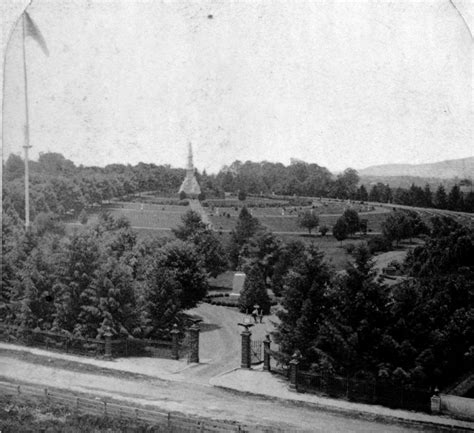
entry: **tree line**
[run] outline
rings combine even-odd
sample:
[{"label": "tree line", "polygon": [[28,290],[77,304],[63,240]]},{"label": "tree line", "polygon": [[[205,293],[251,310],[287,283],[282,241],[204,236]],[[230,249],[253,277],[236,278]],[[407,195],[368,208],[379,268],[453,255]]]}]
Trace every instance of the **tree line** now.
[{"label": "tree line", "polygon": [[[38,161],[29,162],[30,174],[30,204],[32,220],[39,214],[51,212],[63,217],[70,215],[78,215],[83,209],[117,197],[121,197],[146,191],[158,190],[165,194],[175,194],[184,177],[185,171],[167,166],[140,163],[134,166],[119,164],[112,164],[105,167],[88,167],[78,166],[58,153],[45,153],[40,155]],[[19,216],[24,220],[24,162],[21,157],[11,154],[3,165],[3,210],[11,206]]]},{"label": "tree line", "polygon": [[[454,185],[448,193],[442,184],[434,193],[427,184],[424,188],[413,185],[409,188],[392,188],[387,184],[379,183],[367,186],[362,184],[356,170],[349,168],[336,176],[320,165],[296,161],[287,166],[280,163],[236,161],[229,166],[224,166],[216,175],[195,171],[203,193],[201,198],[224,197],[224,192],[233,193],[245,200],[246,194],[322,197],[368,201],[474,212],[474,195],[473,191],[463,192],[458,184]],[[162,165],[140,163],[134,166],[122,164],[111,164],[104,167],[79,167],[59,153],[42,153],[37,161],[30,161],[30,197],[32,218],[42,212],[52,212],[62,217],[70,215],[77,216],[83,209],[117,197],[123,197],[147,191],[153,191],[163,195],[177,196],[177,192],[185,174],[185,170]],[[3,165],[3,199],[4,207],[12,206],[20,217],[24,219],[24,162],[20,156],[11,154]]]}]

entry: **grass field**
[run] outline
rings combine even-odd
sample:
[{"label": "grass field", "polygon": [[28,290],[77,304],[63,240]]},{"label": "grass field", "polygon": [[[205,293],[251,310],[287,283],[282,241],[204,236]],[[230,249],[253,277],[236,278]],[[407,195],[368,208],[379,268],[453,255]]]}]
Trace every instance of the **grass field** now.
[{"label": "grass field", "polygon": [[[189,210],[189,206],[165,205],[152,205],[146,204],[142,206],[138,203],[124,203],[122,207],[112,206],[108,206],[103,209],[110,212],[114,217],[123,216],[127,218],[133,227],[139,230],[144,230],[149,229],[148,231],[152,230],[167,231],[178,226],[181,221],[181,217]],[[97,220],[97,214],[91,214],[89,219],[92,223]]]},{"label": "grass field", "polygon": [[[298,239],[306,243],[313,242],[324,252],[326,259],[338,270],[342,269],[347,266],[349,256],[343,246],[349,243],[357,244],[365,240],[358,237],[344,241],[342,245],[330,235],[323,237],[319,235],[308,235],[306,231],[297,225],[297,212],[301,211],[299,207],[285,207],[285,215],[282,215],[282,208],[255,208],[250,208],[251,212],[263,225],[286,241]],[[128,219],[140,238],[160,237],[173,238],[172,229],[177,227],[181,222],[181,218],[191,207],[176,205],[162,205],[146,203],[126,202],[117,202],[105,205],[101,209],[109,211],[114,217],[123,216]],[[214,227],[224,247],[228,244],[230,236],[229,231],[235,228],[240,208],[227,207],[220,208],[217,215],[216,209],[205,208]],[[320,225],[326,225],[331,229],[348,204],[344,202],[323,202],[315,201],[315,212],[319,215]],[[381,230],[381,224],[390,210],[377,208],[374,212],[360,212],[360,218],[368,221],[368,232],[376,233]],[[94,223],[97,219],[98,212],[89,214],[89,222]],[[359,211],[365,211],[366,207],[362,205],[355,205]],[[76,230],[80,227],[76,224],[72,229]],[[294,215],[287,215],[291,211]]]}]

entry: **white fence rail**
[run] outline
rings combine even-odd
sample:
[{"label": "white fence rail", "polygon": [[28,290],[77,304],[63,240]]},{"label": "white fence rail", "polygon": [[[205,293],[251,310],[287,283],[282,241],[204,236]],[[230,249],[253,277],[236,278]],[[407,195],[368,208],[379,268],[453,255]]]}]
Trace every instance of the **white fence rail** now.
[{"label": "white fence rail", "polygon": [[69,392],[29,385],[21,385],[0,381],[0,394],[7,395],[38,397],[50,402],[58,403],[69,407],[72,413],[77,416],[87,414],[102,417],[112,417],[116,419],[122,419],[135,420],[152,426],[159,427],[171,432],[220,432],[224,433],[233,432],[254,432],[275,431],[275,429],[267,429],[255,428],[234,423],[188,416],[178,413],[161,411],[157,409],[152,410],[129,406],[97,399],[93,399],[75,395]]}]

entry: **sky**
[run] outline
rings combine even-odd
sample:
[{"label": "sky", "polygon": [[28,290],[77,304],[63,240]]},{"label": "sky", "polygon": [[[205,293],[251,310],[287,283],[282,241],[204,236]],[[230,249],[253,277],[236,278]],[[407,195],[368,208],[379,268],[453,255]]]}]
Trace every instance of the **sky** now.
[{"label": "sky", "polygon": [[[223,165],[239,160],[290,162],[291,157],[313,162],[335,171],[350,167],[358,168],[387,163],[422,163],[473,156],[472,35],[473,2],[468,0],[446,1],[278,1],[202,1],[34,0],[28,11],[42,33],[50,53],[47,58],[31,37],[26,42],[31,151],[34,160],[40,152],[59,152],[77,164],[96,165],[143,162],[185,167],[188,142],[193,144],[196,168],[216,173]],[[6,43],[14,23],[28,1],[18,0],[2,1],[2,49],[5,53],[2,150],[4,160],[10,152],[21,154],[23,145],[24,97],[21,27],[12,32],[10,42]]]}]

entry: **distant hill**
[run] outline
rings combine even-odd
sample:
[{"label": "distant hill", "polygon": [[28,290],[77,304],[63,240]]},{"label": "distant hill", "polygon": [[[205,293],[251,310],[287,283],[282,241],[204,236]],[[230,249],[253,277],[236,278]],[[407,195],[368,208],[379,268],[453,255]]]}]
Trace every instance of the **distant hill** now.
[{"label": "distant hill", "polygon": [[415,165],[407,164],[389,164],[373,166],[358,170],[359,175],[363,177],[377,177],[406,176],[428,178],[450,179],[457,177],[461,179],[472,177],[474,173],[474,157],[468,157],[468,158],[449,160],[434,163],[420,164]]}]

